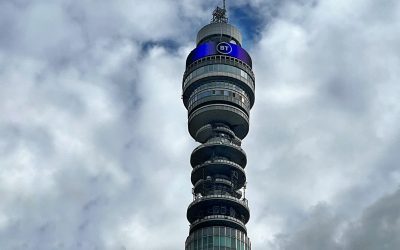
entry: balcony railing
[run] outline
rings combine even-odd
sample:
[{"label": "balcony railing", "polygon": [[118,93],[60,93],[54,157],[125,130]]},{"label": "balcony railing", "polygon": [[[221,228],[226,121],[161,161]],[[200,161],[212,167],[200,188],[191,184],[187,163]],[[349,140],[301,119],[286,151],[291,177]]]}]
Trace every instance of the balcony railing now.
[{"label": "balcony railing", "polygon": [[239,170],[243,171],[243,168],[238,164],[234,162],[227,160],[217,159],[219,160],[208,160],[201,164],[194,167],[193,170],[193,171],[197,171],[196,170],[210,164],[224,164],[232,166],[238,169]]},{"label": "balcony railing", "polygon": [[186,77],[191,72],[196,69],[203,66],[211,64],[223,63],[241,68],[245,70],[250,74],[253,79],[255,79],[255,77],[254,72],[253,72],[251,67],[244,62],[235,58],[230,57],[220,55],[222,56],[212,57],[206,57],[196,61],[189,65],[184,73],[184,77]]},{"label": "balcony railing", "polygon": [[210,72],[201,74],[194,77],[188,78],[185,79],[183,83],[183,93],[195,82],[201,79],[209,77],[221,76],[233,78],[238,80],[246,84],[251,90],[254,94],[255,88],[255,83],[253,79],[250,78],[252,77],[247,78],[247,79],[238,74],[227,72],[218,71],[214,72]]},{"label": "balcony railing", "polygon": [[242,152],[245,156],[246,155],[245,151],[239,146],[232,142],[228,139],[224,139],[217,137],[215,137],[211,139],[195,148],[194,151],[198,150],[198,149],[214,145],[227,145],[235,148]]},{"label": "balcony railing", "polygon": [[227,220],[232,221],[238,224],[244,228],[245,230],[245,223],[238,219],[234,218],[230,216],[224,215],[209,215],[211,216],[207,216],[200,219],[195,220],[192,224],[191,222],[190,229],[191,229],[201,223],[211,220]]},{"label": "balcony railing", "polygon": [[211,105],[207,105],[195,110],[188,116],[189,124],[192,119],[200,113],[205,111],[204,110],[210,111],[213,110],[226,110],[234,112],[239,114],[245,119],[248,124],[249,120],[249,117],[245,112],[238,108],[232,106],[221,104],[215,104]]},{"label": "balcony railing", "polygon": [[190,203],[189,207],[190,207],[200,202],[207,200],[222,198],[222,199],[229,200],[233,201],[242,205],[248,209],[249,209],[248,205],[248,201],[246,198],[240,199],[227,195],[206,195],[208,196],[203,196],[195,197],[195,200]]}]

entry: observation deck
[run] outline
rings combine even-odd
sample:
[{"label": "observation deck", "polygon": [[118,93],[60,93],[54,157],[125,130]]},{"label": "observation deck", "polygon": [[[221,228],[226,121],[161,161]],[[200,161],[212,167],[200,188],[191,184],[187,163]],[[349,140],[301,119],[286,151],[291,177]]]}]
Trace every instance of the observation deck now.
[{"label": "observation deck", "polygon": [[[235,228],[241,230],[246,231],[245,225],[248,221],[250,217],[250,213],[246,199],[240,199],[227,195],[210,195],[195,199],[189,206],[187,212],[187,218],[189,222],[193,225],[194,222],[205,224],[206,223],[215,223],[218,221],[218,223],[214,225],[227,226],[233,226],[230,224],[235,223]],[[217,214],[202,216],[202,215],[206,214],[209,209],[213,209],[213,212]],[[234,215],[229,213],[234,210]],[[216,212],[216,207],[218,209]]]},{"label": "observation deck", "polygon": [[247,162],[246,154],[242,148],[231,142],[228,139],[214,138],[194,149],[191,156],[190,162],[192,166],[198,165],[212,158],[212,156],[218,155],[219,156],[223,156],[227,158],[231,161],[239,165],[244,168],[246,166]]},{"label": "observation deck", "polygon": [[236,178],[235,188],[238,189],[242,188],[245,184],[246,180],[246,176],[243,167],[238,164],[228,160],[219,160],[208,160],[201,164],[194,167],[191,174],[191,181],[194,186],[199,180],[203,179],[207,176],[211,176],[220,175],[230,176],[233,174]]}]

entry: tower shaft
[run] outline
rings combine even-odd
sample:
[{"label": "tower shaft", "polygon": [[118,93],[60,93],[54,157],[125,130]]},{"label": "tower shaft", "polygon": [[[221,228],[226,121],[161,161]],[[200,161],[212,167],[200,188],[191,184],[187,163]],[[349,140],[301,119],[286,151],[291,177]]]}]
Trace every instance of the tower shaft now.
[{"label": "tower shaft", "polygon": [[[192,151],[190,162],[192,167],[191,180],[193,187],[193,200],[187,210],[187,218],[190,223],[189,235],[186,241],[185,250],[201,250],[205,249],[232,250],[251,250],[251,245],[247,233],[246,225],[250,217],[248,202],[242,191],[246,183],[246,175],[244,170],[247,162],[247,157],[241,146],[241,142],[249,132],[249,115],[255,99],[255,78],[252,69],[252,60],[248,53],[241,47],[242,37],[238,29],[224,21],[215,21],[215,14],[213,21],[198,32],[197,39],[197,46],[188,56],[182,85],[183,91],[183,102],[188,111],[188,127],[190,135],[201,144]],[[221,20],[226,17],[224,12]]]}]

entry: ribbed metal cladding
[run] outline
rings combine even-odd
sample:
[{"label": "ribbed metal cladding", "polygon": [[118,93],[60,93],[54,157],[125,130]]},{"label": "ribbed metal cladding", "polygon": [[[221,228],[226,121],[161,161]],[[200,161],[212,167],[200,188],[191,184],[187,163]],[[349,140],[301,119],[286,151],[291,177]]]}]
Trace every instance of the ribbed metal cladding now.
[{"label": "ribbed metal cladding", "polygon": [[190,163],[193,169],[191,176],[193,199],[187,210],[187,218],[190,224],[188,237],[185,244],[185,250],[251,250],[251,244],[247,234],[246,224],[250,218],[250,212],[247,200],[244,196],[242,191],[246,182],[245,168],[247,163],[247,155],[241,147],[241,142],[246,136],[249,130],[249,120],[250,112],[255,100],[255,78],[252,70],[251,59],[241,46],[242,36],[237,28],[227,23],[211,23],[200,30],[197,36],[197,46],[188,57],[182,84],[183,92],[182,96],[183,102],[188,111],[188,130],[193,139],[201,144],[193,150],[190,159]]}]

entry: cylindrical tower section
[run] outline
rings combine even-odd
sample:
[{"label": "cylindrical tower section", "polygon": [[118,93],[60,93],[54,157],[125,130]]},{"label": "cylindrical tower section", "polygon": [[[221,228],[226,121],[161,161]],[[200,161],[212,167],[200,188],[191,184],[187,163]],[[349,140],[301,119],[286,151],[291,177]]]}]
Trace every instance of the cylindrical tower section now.
[{"label": "cylindrical tower section", "polygon": [[220,23],[211,23],[205,26],[198,32],[196,41],[197,45],[198,45],[207,41],[223,41],[232,43],[237,44],[241,46],[242,42],[242,36],[240,32],[237,28],[232,25],[227,23],[222,22]]},{"label": "cylindrical tower section", "polygon": [[185,244],[185,250],[221,249],[250,250],[251,246],[247,233],[246,224],[250,218],[250,212],[247,200],[242,189],[245,188],[246,180],[245,169],[247,162],[246,154],[241,147],[241,142],[246,136],[249,130],[249,123],[250,111],[255,101],[255,78],[252,68],[252,61],[250,56],[242,47],[242,35],[236,27],[226,22],[225,9],[217,8],[214,12],[213,22],[203,27],[197,34],[197,46],[188,56],[182,83],[182,96],[183,102],[188,111],[188,129],[190,134],[200,145],[193,150],[190,158],[190,162],[193,169],[191,176],[193,199],[187,210],[187,218],[190,224],[189,235]]}]

